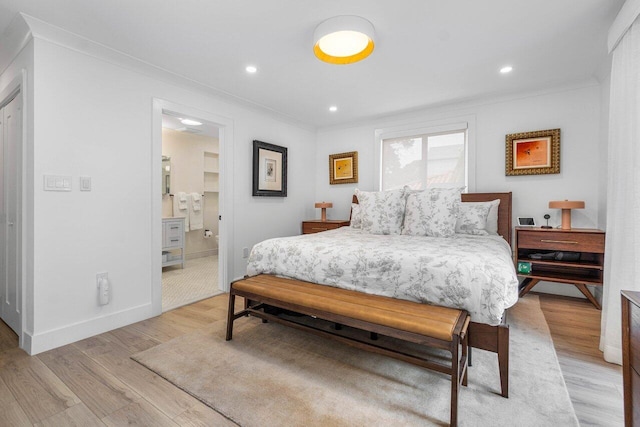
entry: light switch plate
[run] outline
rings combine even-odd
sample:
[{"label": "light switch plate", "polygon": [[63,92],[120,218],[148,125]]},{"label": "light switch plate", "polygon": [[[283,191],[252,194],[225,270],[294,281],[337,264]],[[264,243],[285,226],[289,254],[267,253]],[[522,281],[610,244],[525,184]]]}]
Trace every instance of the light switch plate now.
[{"label": "light switch plate", "polygon": [[44,175],[44,191],[65,191],[69,192],[72,191],[72,177],[70,176],[48,175]]},{"label": "light switch plate", "polygon": [[91,177],[87,176],[80,176],[80,191],[91,191]]}]

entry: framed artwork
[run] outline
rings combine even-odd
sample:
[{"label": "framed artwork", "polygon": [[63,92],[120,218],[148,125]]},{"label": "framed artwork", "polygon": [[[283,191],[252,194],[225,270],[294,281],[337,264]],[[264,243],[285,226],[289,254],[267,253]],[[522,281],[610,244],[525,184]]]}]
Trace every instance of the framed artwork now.
[{"label": "framed artwork", "polygon": [[253,187],[252,196],[258,196],[287,197],[287,148],[256,140],[253,140]]},{"label": "framed artwork", "polygon": [[519,175],[555,174],[560,173],[560,129],[547,130],[510,134],[506,135],[505,166],[505,172],[506,176]]},{"label": "framed artwork", "polygon": [[358,152],[348,152],[346,153],[342,153],[329,155],[329,176],[330,184],[335,184],[358,183]]}]

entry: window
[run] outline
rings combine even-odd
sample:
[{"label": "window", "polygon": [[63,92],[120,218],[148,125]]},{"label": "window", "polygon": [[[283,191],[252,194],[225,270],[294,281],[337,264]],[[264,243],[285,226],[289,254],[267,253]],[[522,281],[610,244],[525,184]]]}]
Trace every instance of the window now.
[{"label": "window", "polygon": [[387,190],[401,188],[406,185],[413,189],[418,190],[434,187],[468,187],[467,148],[467,129],[461,129],[437,133],[426,133],[399,137],[381,138],[381,190]]}]

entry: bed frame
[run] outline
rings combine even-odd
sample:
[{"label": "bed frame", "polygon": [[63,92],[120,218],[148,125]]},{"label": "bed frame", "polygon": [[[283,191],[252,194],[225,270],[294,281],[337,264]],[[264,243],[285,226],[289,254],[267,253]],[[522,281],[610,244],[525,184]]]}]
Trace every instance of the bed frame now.
[{"label": "bed frame", "polygon": [[[507,322],[507,313],[505,312],[502,319],[502,323],[497,326],[492,326],[471,321],[469,328],[469,346],[475,348],[497,353],[501,386],[501,395],[506,398],[508,394],[509,348],[509,328]],[[463,193],[460,199],[464,202],[478,202],[489,201],[500,199],[498,215],[498,232],[511,246],[512,230],[512,192],[502,192],[500,193]],[[352,203],[359,203],[357,198],[354,194]],[[469,355],[469,365],[471,365],[471,352]]]}]

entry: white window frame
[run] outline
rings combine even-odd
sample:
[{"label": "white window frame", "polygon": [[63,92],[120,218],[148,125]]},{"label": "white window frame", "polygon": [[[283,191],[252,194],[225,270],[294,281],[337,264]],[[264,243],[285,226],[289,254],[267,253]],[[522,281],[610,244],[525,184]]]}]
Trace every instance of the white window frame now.
[{"label": "white window frame", "polygon": [[466,145],[465,149],[466,155],[467,192],[474,192],[476,189],[476,146],[475,140],[476,128],[476,121],[475,116],[464,116],[462,117],[419,123],[413,123],[377,129],[375,131],[375,144],[374,151],[375,173],[375,182],[376,190],[380,191],[382,188],[382,155],[383,141],[388,139],[401,138],[420,135],[431,135],[455,132],[458,131],[466,131]]}]

